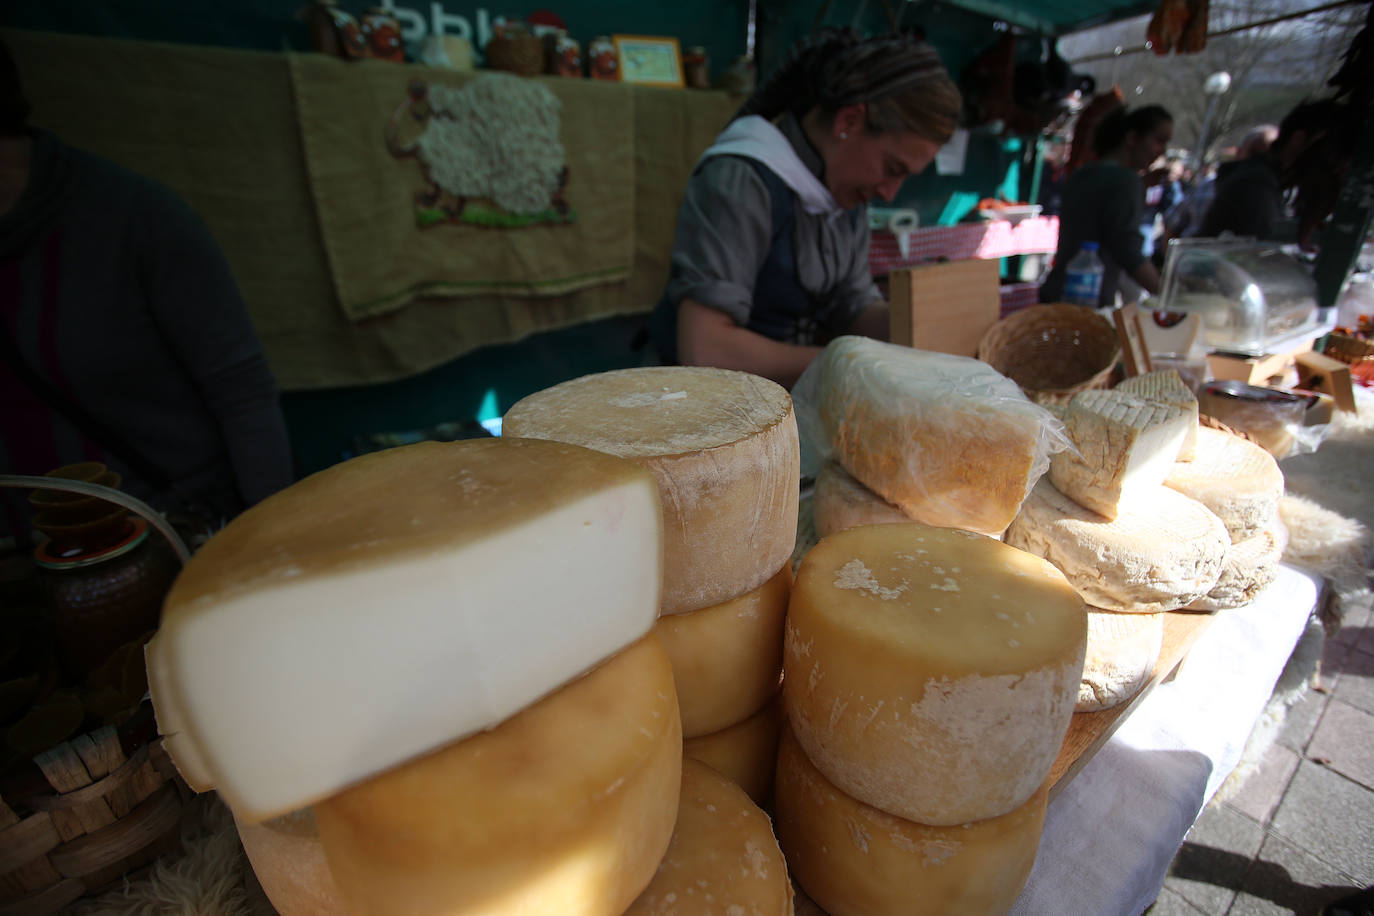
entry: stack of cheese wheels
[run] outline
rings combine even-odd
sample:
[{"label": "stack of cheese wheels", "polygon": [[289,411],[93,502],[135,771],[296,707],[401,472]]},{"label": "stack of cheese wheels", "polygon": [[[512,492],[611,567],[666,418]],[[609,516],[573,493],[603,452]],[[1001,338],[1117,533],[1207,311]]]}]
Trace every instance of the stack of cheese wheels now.
[{"label": "stack of cheese wheels", "polygon": [[811,370],[815,388],[817,447],[853,478],[852,486],[832,470],[824,499],[817,482],[816,527],[821,537],[855,522],[893,521],[888,506],[914,521],[998,536],[1013,519],[1035,480],[1043,473],[1049,448],[1046,432],[1053,420],[1047,411],[1029,401],[1016,384],[979,360],[919,350],[847,335],[829,343]]},{"label": "stack of cheese wheels", "polygon": [[1057,569],[1037,557],[975,533],[911,523],[857,527],[829,536],[808,552],[800,568],[787,617],[784,692],[788,723],[779,756],[775,796],[777,832],[794,877],[810,898],[831,914],[989,914],[1005,912],[1015,900],[1033,864],[1046,808],[1048,778],[1072,716],[1082,671],[1087,625],[1083,602]]},{"label": "stack of cheese wheels", "polygon": [[446,444],[426,443],[360,457],[309,477],[241,515],[194,555],[174,585],[147,656],[154,706],[169,754],[193,788],[216,788],[235,815],[251,860],[274,904],[285,914],[327,912],[336,905],[354,914],[393,912],[619,914],[649,885],[669,843],[677,814],[681,772],[681,731],[670,660],[653,629],[660,599],[662,519],[653,477],[632,463],[577,446],[529,440],[485,440]]},{"label": "stack of cheese wheels", "polygon": [[516,403],[503,418],[504,434],[574,443],[627,458],[649,470],[658,483],[664,510],[664,584],[658,634],[672,658],[687,752],[723,770],[763,803],[771,785],[780,717],[771,702],[778,691],[782,668],[782,631],[792,580],[790,557],[796,539],[800,462],[796,422],[788,392],[776,383],[746,373],[699,367],[658,367],[623,370],[587,376],[540,391]]}]

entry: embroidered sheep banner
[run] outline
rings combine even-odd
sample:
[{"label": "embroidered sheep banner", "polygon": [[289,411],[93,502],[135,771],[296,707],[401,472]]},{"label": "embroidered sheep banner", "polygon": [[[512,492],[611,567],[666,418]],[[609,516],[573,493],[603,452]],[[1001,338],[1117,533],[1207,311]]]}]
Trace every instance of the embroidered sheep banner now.
[{"label": "embroidered sheep banner", "polygon": [[538,297],[557,310],[560,296],[594,286],[625,281],[634,257],[634,87],[591,81],[519,76],[489,72],[474,74],[378,61],[343,61],[323,55],[290,54],[291,77],[308,180],[337,298],[346,317],[353,322],[385,315],[416,301],[458,297]]},{"label": "embroidered sheep banner", "polygon": [[572,223],[577,215],[564,198],[569,172],[560,134],[560,101],[543,83],[508,74],[488,73],[458,89],[411,80],[406,99],[387,122],[387,147],[397,158],[415,158],[427,186],[415,195],[416,224],[423,228],[450,222],[466,222],[490,227],[517,228],[539,223]]}]

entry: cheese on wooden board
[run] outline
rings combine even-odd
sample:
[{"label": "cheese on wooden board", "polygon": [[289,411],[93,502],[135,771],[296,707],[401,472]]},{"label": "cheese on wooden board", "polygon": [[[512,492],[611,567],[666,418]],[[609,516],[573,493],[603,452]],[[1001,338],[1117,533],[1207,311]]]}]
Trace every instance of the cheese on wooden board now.
[{"label": "cheese on wooden board", "polygon": [[235,821],[247,857],[269,901],[280,916],[347,916],[348,911],[341,899],[320,843],[313,810],[307,808],[257,824]]},{"label": "cheese on wooden board", "polygon": [[1224,431],[1203,427],[1198,432],[1197,450],[1193,460],[1176,464],[1163,483],[1203,504],[1221,519],[1234,541],[1241,541],[1256,535],[1277,517],[1277,508],[1284,491],[1284,479],[1278,464],[1271,454],[1258,445]]},{"label": "cheese on wooden board", "polygon": [[1181,448],[1178,460],[1191,461],[1195,454],[1199,417],[1199,404],[1196,395],[1175,369],[1150,372],[1127,378],[1117,385],[1115,389],[1153,402],[1173,405],[1181,409],[1192,419]]},{"label": "cheese on wooden board", "polygon": [[659,618],[655,630],[672,659],[685,739],[717,732],[754,714],[777,693],[782,671],[783,625],[793,578],[790,563],[786,564],[762,586],[738,598],[713,607]]},{"label": "cheese on wooden board", "polygon": [[1167,487],[1157,487],[1154,495],[1124,510],[1116,520],[1109,520],[1081,506],[1058,491],[1048,480],[1041,480],[1006,533],[1005,543],[1043,557],[1060,569],[1088,605],[1114,611],[1152,613],[1180,609],[1205,594],[1218,582],[1229,541],[1225,527],[1205,506]]},{"label": "cheese on wooden board", "polygon": [[1089,390],[1076,393],[1068,404],[1064,416],[1065,430],[1076,448],[1052,455],[1048,477],[1062,493],[1108,519],[1117,518],[1123,500],[1149,499],[1172,470],[1187,432],[1196,428],[1196,422],[1176,406],[1151,402],[1114,390]]},{"label": "cheese on wooden board", "polygon": [[1030,874],[1039,845],[1047,804],[1047,787],[1040,787],[1022,804],[1004,815],[971,823],[934,827],[906,820],[857,801],[831,782],[807,757],[796,738],[784,730],[779,754],[776,796],[775,828],[793,877],[810,898],[832,916],[1001,916],[1011,908]]},{"label": "cheese on wooden board", "polygon": [[625,916],[793,916],[792,893],[787,867],[767,815],[733,782],[703,763],[685,758],[682,768],[681,794],[676,825],[666,853],[651,883],[625,912]]},{"label": "cheese on wooden board", "polygon": [[819,358],[817,398],[821,429],[831,456],[864,485],[917,521],[997,535],[1010,523],[1033,483],[1046,470],[1049,443],[1060,427],[1050,414],[1028,400],[1015,383],[980,361],[848,336],[829,343]]},{"label": "cheese on wooden board", "polygon": [[1270,525],[1256,535],[1230,545],[1217,583],[1207,594],[1189,605],[1190,609],[1212,611],[1240,607],[1250,602],[1276,579],[1280,562],[1288,540],[1288,531],[1277,517]]},{"label": "cheese on wooden board", "polygon": [[906,523],[913,520],[901,509],[889,503],[856,480],[835,461],[827,461],[816,476],[812,499],[814,524],[817,537],[823,538],[832,533],[863,525],[897,523]]},{"label": "cheese on wooden board", "polygon": [[788,391],[768,380],[747,373],[700,367],[648,367],[585,376],[530,395],[515,404],[503,419],[503,434],[569,442],[631,459],[649,470],[657,480],[662,498],[665,534],[662,614],[676,614],[720,604],[761,586],[789,559],[795,542],[800,473],[796,423]]},{"label": "cheese on wooden board", "polygon": [[1075,712],[1097,711],[1112,708],[1131,699],[1149,679],[1159,658],[1162,647],[1164,620],[1162,613],[1148,614],[1121,613],[1089,607],[1087,646],[1083,674]]},{"label": "cheese on wooden board", "polygon": [[787,620],[783,687],[787,718],[810,759],[836,786],[865,803],[923,824],[947,825],[1000,816],[1024,804],[1048,774],[1068,727],[1081,680],[1087,627],[1084,604],[1059,571],[1043,560],[978,534],[915,524],[859,527],[829,536],[805,556],[794,587]]},{"label": "cheese on wooden board", "polygon": [[510,438],[421,444],[364,455],[308,477],[239,516],[194,555],[165,599],[162,626],[148,652],[153,700],[171,754],[202,782],[214,785],[239,819],[253,822],[299,809],[398,763],[493,725],[548,694],[649,632],[657,618],[662,519],[653,478],[631,462],[572,445]]},{"label": "cheese on wooden board", "polygon": [[710,766],[735,782],[759,805],[767,805],[772,789],[779,733],[785,718],[781,696],[779,692],[772,701],[744,720],[712,734],[684,740],[683,755]]},{"label": "cheese on wooden board", "polygon": [[682,743],[670,662],[658,639],[651,634],[579,679],[499,725],[325,799],[315,806],[320,838],[343,899],[355,916],[398,913],[481,913],[487,916],[618,916],[650,882],[668,846],[677,815],[681,777]]}]

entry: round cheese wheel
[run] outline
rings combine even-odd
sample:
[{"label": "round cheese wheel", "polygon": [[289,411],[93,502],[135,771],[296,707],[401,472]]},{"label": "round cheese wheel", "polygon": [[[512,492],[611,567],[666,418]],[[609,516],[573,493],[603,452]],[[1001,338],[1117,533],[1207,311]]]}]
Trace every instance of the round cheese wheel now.
[{"label": "round cheese wheel", "polygon": [[767,816],[740,787],[705,764],[685,758],[682,768],[681,793],[676,826],[668,849],[651,883],[625,912],[626,916],[675,916],[687,913],[713,916],[791,916],[793,910],[791,885],[787,867]]},{"label": "round cheese wheel", "polygon": [[670,660],[652,633],[587,674],[492,729],[395,768],[319,802],[314,806],[321,840],[344,901],[355,914],[481,912],[489,915],[616,916],[649,884],[668,845],[677,814],[682,755],[680,726]]},{"label": "round cheese wheel", "polygon": [[1058,570],[1043,560],[977,533],[912,524],[859,527],[829,536],[806,555],[795,584],[787,618],[783,686],[787,718],[810,759],[838,788],[874,807],[923,824],[946,825],[996,817],[1023,805],[1049,773],[1072,716],[1082,672],[1087,624],[1083,603]]},{"label": "round cheese wheel", "polygon": [[1223,431],[1202,427],[1198,432],[1195,454],[1190,461],[1176,463],[1165,481],[1165,485],[1203,504],[1222,520],[1233,541],[1241,541],[1256,535],[1277,517],[1278,505],[1284,490],[1283,474],[1273,456],[1259,445]]},{"label": "round cheese wheel", "polygon": [[345,916],[348,912],[340,897],[320,843],[314,815],[309,807],[253,825],[236,818],[236,824],[246,855],[269,901],[280,916]]},{"label": "round cheese wheel", "polygon": [[1166,487],[1159,487],[1154,495],[1123,507],[1117,518],[1111,521],[1075,503],[1043,478],[1036,486],[1006,534],[1006,543],[1043,557],[1060,569],[1088,605],[1118,612],[1154,613],[1182,608],[1208,592],[1217,582],[1230,541],[1223,523],[1202,504]]},{"label": "round cheese wheel", "polygon": [[1075,710],[1079,712],[1104,710],[1119,705],[1134,696],[1148,680],[1158,660],[1162,646],[1164,623],[1163,614],[1137,614],[1113,612],[1090,607],[1088,611],[1087,647],[1082,678]]},{"label": "round cheese wheel", "polygon": [[777,834],[793,876],[808,896],[832,916],[859,914],[870,916],[989,916],[1005,914],[1017,898],[1034,865],[1047,805],[1047,788],[1041,787],[1022,805],[1001,816],[960,825],[932,826],[905,820],[857,801],[836,787],[809,760],[796,739],[785,730],[779,751],[775,822]]},{"label": "round cheese wheel", "polygon": [[889,503],[855,479],[835,461],[824,464],[816,477],[813,498],[815,532],[819,538],[835,532],[863,525],[911,522],[911,518],[899,508]]},{"label": "round cheese wheel", "polygon": [[735,782],[759,805],[767,805],[772,789],[778,738],[784,719],[781,693],[753,715],[734,725],[714,733],[685,740],[683,750],[685,756],[707,764]]},{"label": "round cheese wheel", "polygon": [[795,542],[800,478],[799,440],[791,400],[786,390],[771,381],[747,373],[700,367],[646,367],[589,375],[537,392],[517,402],[503,418],[503,435],[569,442],[630,459],[648,469],[658,481],[664,514],[664,568],[661,614],[678,614],[720,604],[761,586],[789,559]]},{"label": "round cheese wheel", "polygon": [[777,693],[782,671],[782,645],[783,625],[793,579],[791,565],[786,563],[766,584],[732,601],[688,613],[660,618],[655,629],[672,660],[684,735],[688,739],[716,732],[753,715]]},{"label": "round cheese wheel", "polygon": [[1255,535],[1229,545],[1218,582],[1209,592],[1189,605],[1189,609],[1212,611],[1240,607],[1250,602],[1276,579],[1279,565],[1288,539],[1287,528],[1276,518],[1269,526]]}]

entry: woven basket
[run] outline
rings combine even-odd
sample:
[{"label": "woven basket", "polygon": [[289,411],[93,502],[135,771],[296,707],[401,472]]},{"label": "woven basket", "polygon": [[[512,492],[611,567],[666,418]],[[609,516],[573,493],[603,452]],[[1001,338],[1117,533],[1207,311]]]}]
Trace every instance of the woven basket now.
[{"label": "woven basket", "polygon": [[1365,340],[1345,334],[1334,332],[1328,335],[1323,347],[1323,354],[1352,365],[1367,359],[1374,359],[1374,342]]},{"label": "woven basket", "polygon": [[1111,323],[1090,309],[1068,305],[1040,305],[1023,309],[997,322],[983,336],[977,350],[977,357],[1016,382],[1031,399],[1041,403],[1064,403],[1077,391],[1109,387],[1121,351],[1117,334]]},{"label": "woven basket", "polygon": [[180,819],[190,793],[176,773],[157,736],[150,705],[146,700],[128,722],[118,727],[106,726],[58,745],[32,758],[36,768],[28,785],[15,778],[5,783],[0,801],[0,916],[45,916],[104,889],[180,846]]},{"label": "woven basket", "polygon": [[543,73],[545,56],[542,39],[523,30],[511,29],[497,34],[490,39],[485,48],[488,66],[492,69],[506,71],[522,75],[535,75]]}]

